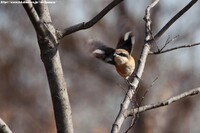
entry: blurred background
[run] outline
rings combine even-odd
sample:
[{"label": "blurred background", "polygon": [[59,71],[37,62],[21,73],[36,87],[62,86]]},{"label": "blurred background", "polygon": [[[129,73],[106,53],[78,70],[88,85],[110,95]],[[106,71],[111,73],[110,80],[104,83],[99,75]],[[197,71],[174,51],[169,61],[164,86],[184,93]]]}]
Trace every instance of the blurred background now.
[{"label": "blurred background", "polygon": [[[88,52],[87,43],[88,39],[93,39],[100,40],[110,47],[115,47],[119,37],[122,33],[128,30],[133,30],[135,34],[136,38],[133,55],[138,61],[144,40],[144,18],[145,9],[153,0],[126,0],[111,11],[100,21],[96,25],[89,29],[75,33],[64,38],[60,43],[60,51],[63,68],[68,88],[72,110],[74,129],[76,133],[109,133],[113,123],[117,115],[127,87],[123,79],[115,72],[114,67],[91,57]],[[40,53],[35,32],[31,23],[26,13],[21,4],[0,4],[0,107],[0,116],[10,127],[13,132],[18,133],[56,133],[51,98],[44,67],[40,57]],[[145,90],[150,89],[141,105],[153,103],[163,100],[194,88],[200,86],[200,64],[199,60],[200,54],[200,46],[190,48],[182,49],[159,55],[149,55],[143,77],[139,86],[138,99],[139,101]],[[168,106],[146,112],[141,114],[136,124],[130,132],[149,133],[200,133],[200,113],[199,115],[200,106],[199,102],[200,98],[198,95],[180,101]],[[49,4],[49,7],[53,23],[57,29],[62,29],[84,21],[88,21],[112,1],[110,0],[55,0],[56,4]],[[178,36],[176,40],[170,43],[167,48],[200,42],[200,20],[198,14],[200,11],[200,4],[198,1],[194,6],[175,23],[157,42],[158,47],[162,47],[168,38],[173,38]],[[167,0],[161,2],[152,10],[153,34],[156,34],[162,26],[187,4],[190,0]],[[121,132],[124,132],[130,124],[131,119],[127,119],[123,125]],[[151,89],[150,87],[156,77],[158,77]]]}]

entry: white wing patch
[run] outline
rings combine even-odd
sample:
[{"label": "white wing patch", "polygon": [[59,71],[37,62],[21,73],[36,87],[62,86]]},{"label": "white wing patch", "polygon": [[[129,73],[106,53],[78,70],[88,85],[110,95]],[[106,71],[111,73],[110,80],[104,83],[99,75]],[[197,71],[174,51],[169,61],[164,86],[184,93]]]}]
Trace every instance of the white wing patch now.
[{"label": "white wing patch", "polygon": [[124,41],[128,40],[129,35],[130,37],[131,31],[130,31],[128,32],[124,35]]},{"label": "white wing patch", "polygon": [[133,32],[130,31],[128,32],[124,35],[124,41],[127,41],[129,37],[130,35],[131,37],[131,41],[133,45],[135,42],[135,36],[130,34]]},{"label": "white wing patch", "polygon": [[135,36],[132,36],[131,38],[132,46],[135,42]]},{"label": "white wing patch", "polygon": [[102,49],[97,49],[92,52],[94,54],[98,54],[102,55],[105,54],[105,51],[101,50]]}]

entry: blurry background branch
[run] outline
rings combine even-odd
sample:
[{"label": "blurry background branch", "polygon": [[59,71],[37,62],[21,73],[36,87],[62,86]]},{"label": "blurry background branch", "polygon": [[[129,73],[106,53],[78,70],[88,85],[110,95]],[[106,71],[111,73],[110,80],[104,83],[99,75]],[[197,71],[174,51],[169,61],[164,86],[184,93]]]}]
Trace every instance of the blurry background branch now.
[{"label": "blurry background branch", "polygon": [[[0,118],[0,133],[12,133],[12,132],[6,123]],[[19,126],[19,128],[20,128],[20,127]]]}]

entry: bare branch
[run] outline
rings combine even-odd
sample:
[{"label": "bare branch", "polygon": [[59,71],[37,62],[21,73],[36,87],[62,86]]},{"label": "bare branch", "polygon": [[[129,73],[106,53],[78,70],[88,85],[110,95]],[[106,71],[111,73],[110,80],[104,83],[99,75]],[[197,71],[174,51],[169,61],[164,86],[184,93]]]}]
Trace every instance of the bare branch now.
[{"label": "bare branch", "polygon": [[6,123],[0,118],[0,133],[12,133],[12,132]]},{"label": "bare branch", "polygon": [[196,44],[192,44],[180,46],[172,48],[165,50],[161,51],[151,52],[148,54],[152,55],[161,54],[175,50],[179,49],[184,48],[192,47],[200,45],[200,43],[194,43]]},{"label": "bare branch", "polygon": [[186,12],[199,0],[191,0],[186,6],[173,17],[160,31],[154,36],[154,40],[158,40],[170,26],[178,19]]},{"label": "bare branch", "polygon": [[129,110],[126,111],[128,112],[125,112],[125,116],[132,116],[137,113],[140,113],[145,111],[150,110],[161,107],[166,106],[174,102],[176,102],[189,96],[191,96],[196,95],[200,93],[200,87],[196,88],[191,90],[178,95],[170,98],[169,99],[162,102],[155,103],[153,104],[147,105],[137,108]]},{"label": "bare branch", "polygon": [[77,31],[87,29],[91,27],[95,24],[101,19],[111,10],[121,2],[124,0],[114,0],[108,5],[100,12],[93,18],[89,21],[87,22],[83,22],[67,28],[61,31],[57,31],[58,37],[59,38],[61,39],[62,38],[67,35],[71,34]]},{"label": "bare branch", "polygon": [[137,79],[141,79],[144,69],[146,62],[147,57],[150,50],[149,42],[151,37],[151,33],[150,29],[151,29],[150,11],[159,1],[160,0],[155,0],[151,5],[147,7],[145,16],[144,18],[146,23],[145,30],[146,35],[145,36],[145,43],[142,51],[141,54],[138,66],[136,70],[136,75],[134,79],[131,84],[132,86],[128,91],[126,95],[122,104],[121,105],[120,110],[117,117],[116,118],[115,122],[113,124],[112,128],[111,133],[117,133],[119,132],[122,125],[122,124],[126,118],[124,115],[124,110],[125,112],[128,108],[131,102],[130,98],[131,99],[132,99],[135,93],[137,86],[138,88],[139,80]]}]

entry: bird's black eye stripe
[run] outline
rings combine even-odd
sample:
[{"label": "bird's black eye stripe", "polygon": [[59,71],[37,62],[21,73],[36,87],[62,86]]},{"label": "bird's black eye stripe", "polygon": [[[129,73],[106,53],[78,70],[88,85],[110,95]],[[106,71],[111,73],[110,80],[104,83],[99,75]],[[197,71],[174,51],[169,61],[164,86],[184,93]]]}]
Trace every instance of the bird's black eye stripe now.
[{"label": "bird's black eye stripe", "polygon": [[128,59],[128,55],[123,53],[121,53],[117,54],[124,57],[127,57]]}]

